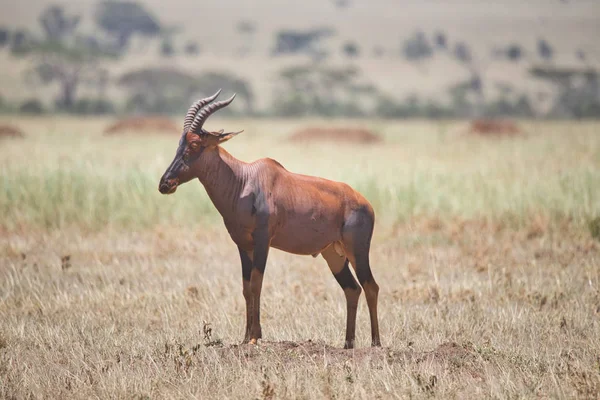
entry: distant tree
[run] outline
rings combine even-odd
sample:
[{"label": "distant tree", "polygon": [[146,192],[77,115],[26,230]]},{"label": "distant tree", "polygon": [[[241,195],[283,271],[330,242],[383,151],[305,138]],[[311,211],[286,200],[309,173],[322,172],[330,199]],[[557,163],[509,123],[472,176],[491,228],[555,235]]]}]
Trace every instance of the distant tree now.
[{"label": "distant tree", "polygon": [[240,56],[245,56],[250,53],[255,42],[254,35],[256,31],[256,25],[252,22],[247,20],[243,20],[238,22],[237,26],[237,30],[240,35],[242,43],[237,50],[237,54]]},{"label": "distant tree", "polygon": [[116,57],[113,53],[102,49],[98,42],[98,47],[90,46],[85,36],[79,35],[75,30],[78,24],[79,16],[69,16],[61,9],[51,7],[43,11],[39,19],[46,37],[42,39],[30,40],[25,47],[27,55],[32,58],[34,65],[27,73],[27,77],[33,80],[35,85],[58,85],[60,92],[56,99],[56,105],[61,109],[72,111],[76,100],[78,88],[82,85],[99,85],[100,81],[106,80],[106,70],[102,65],[104,60]]},{"label": "distant tree", "polygon": [[332,116],[358,116],[365,113],[360,109],[360,102],[375,98],[377,91],[374,86],[361,82],[360,71],[353,67],[333,67],[315,64],[295,66],[281,70],[274,95],[273,110],[274,114],[282,116],[298,116],[309,115]]},{"label": "distant tree", "polygon": [[28,31],[20,29],[13,32],[11,36],[11,41],[10,50],[13,55],[26,55],[33,46],[35,41],[32,35]]},{"label": "distant tree", "polygon": [[508,96],[515,91],[515,89],[513,85],[509,83],[503,82],[496,82],[495,85],[498,91],[500,92],[501,96],[507,97]]},{"label": "distant tree", "polygon": [[272,51],[272,55],[299,54],[306,54],[320,59],[326,53],[318,47],[323,38],[333,35],[333,30],[326,28],[319,28],[306,31],[284,30],[278,32],[276,36],[276,41],[275,46]]},{"label": "distant tree", "polygon": [[514,62],[518,61],[522,58],[523,54],[522,48],[519,45],[515,44],[511,44],[506,50],[506,56],[509,60]]},{"label": "distant tree", "polygon": [[31,114],[33,115],[38,114],[42,114],[46,111],[45,110],[44,106],[40,100],[36,99],[31,99],[24,101],[19,107],[19,111],[26,114]]},{"label": "distant tree", "polygon": [[76,15],[68,16],[62,6],[53,5],[46,8],[40,15],[39,20],[45,34],[47,40],[59,41],[71,36],[77,27],[80,21],[80,16]]},{"label": "distant tree", "polygon": [[414,35],[405,40],[403,47],[403,53],[406,58],[410,61],[419,61],[432,56],[433,54],[433,49],[423,32],[419,31],[412,34]]},{"label": "distant tree", "polygon": [[469,82],[470,89],[475,92],[479,92],[482,90],[483,86],[482,79],[480,75],[478,74],[474,74],[476,75],[472,76]]},{"label": "distant tree", "polygon": [[164,57],[172,57],[175,53],[175,49],[173,44],[171,40],[169,39],[163,39],[160,49],[160,54]]},{"label": "distant tree", "polygon": [[0,28],[0,48],[3,47],[9,43],[10,37],[10,31],[6,28]]},{"label": "distant tree", "polygon": [[118,84],[127,91],[129,95],[126,108],[127,106],[128,111],[152,113],[169,113],[182,112],[188,107],[194,93],[201,88],[196,76],[175,68],[149,67],[131,71],[124,74],[118,79]]},{"label": "distant tree", "polygon": [[545,80],[553,85],[557,88],[557,95],[554,100],[553,108],[550,112],[550,116],[559,117],[584,118],[591,117],[597,118],[600,117],[600,83],[599,74],[592,68],[580,67],[582,68],[560,68],[552,66],[530,68],[529,72],[534,78]]},{"label": "distant tree", "polygon": [[[233,93],[237,93],[238,101],[245,103],[244,113],[252,113],[254,105],[254,97],[250,85],[244,80],[227,72],[207,72],[199,76],[194,75],[182,70],[174,68],[165,68],[149,67],[128,72],[119,78],[118,84],[129,92],[127,107],[129,111],[152,113],[177,113],[184,112],[191,102],[214,93],[220,88],[228,96]],[[236,106],[232,110],[240,108]]]},{"label": "distant tree", "polygon": [[447,49],[447,38],[445,33],[441,32],[437,32],[435,35],[434,40],[436,47],[440,49]]},{"label": "distant tree", "polygon": [[111,114],[115,112],[115,108],[113,103],[106,99],[81,98],[76,101],[73,107],[72,112],[76,114],[87,115],[102,115]]},{"label": "distant tree", "polygon": [[481,69],[481,65],[475,61],[470,49],[465,42],[458,42],[455,46],[453,54],[456,58],[470,73],[470,78],[453,86],[450,90],[450,94],[453,100],[454,111],[457,116],[466,117],[466,116],[475,117],[481,117],[485,112],[485,103],[486,105],[483,76]]},{"label": "distant tree", "polygon": [[78,88],[82,85],[98,85],[99,80],[105,79],[107,72],[102,66],[102,61],[109,58],[114,58],[113,54],[94,51],[75,43],[66,43],[45,41],[35,45],[30,52],[35,61],[35,65],[32,70],[28,71],[28,75],[36,80],[37,84],[49,85],[57,83],[61,91],[56,100],[57,107],[70,111],[75,103]]},{"label": "distant tree", "polygon": [[553,56],[553,50],[549,43],[544,39],[539,39],[538,42],[537,47],[538,53],[540,57],[547,61],[551,60]]},{"label": "distant tree", "polygon": [[343,51],[346,56],[350,58],[358,57],[359,55],[359,50],[358,45],[354,42],[346,42],[343,46]]},{"label": "distant tree", "polygon": [[110,35],[116,39],[117,50],[121,51],[127,47],[132,36],[137,34],[149,37],[156,37],[161,31],[161,25],[155,17],[140,4],[129,1],[101,1],[98,6],[95,12],[95,17],[97,25]]},{"label": "distant tree", "polygon": [[514,109],[513,115],[521,117],[531,117],[535,116],[535,111],[531,104],[529,97],[526,95],[521,95],[515,104]]},{"label": "distant tree", "polygon": [[89,34],[78,34],[74,37],[75,43],[83,48],[86,48],[93,52],[102,52],[104,51],[109,52],[113,51],[110,46],[110,45],[105,42],[103,42],[97,37],[93,35]]},{"label": "distant tree", "polygon": [[454,49],[454,56],[461,62],[466,64],[471,62],[472,60],[472,56],[471,51],[468,45],[464,42],[461,42],[457,43]]},{"label": "distant tree", "polygon": [[229,72],[219,71],[208,71],[199,76],[197,80],[199,85],[202,89],[203,94],[209,95],[220,89],[227,93],[236,93],[240,100],[242,100],[244,104],[243,112],[246,114],[252,114],[254,111],[254,107],[255,99],[253,90],[249,82]]},{"label": "distant tree", "polygon": [[187,55],[192,56],[198,55],[200,52],[200,48],[197,42],[192,40],[190,40],[185,44],[184,48],[184,51]]}]

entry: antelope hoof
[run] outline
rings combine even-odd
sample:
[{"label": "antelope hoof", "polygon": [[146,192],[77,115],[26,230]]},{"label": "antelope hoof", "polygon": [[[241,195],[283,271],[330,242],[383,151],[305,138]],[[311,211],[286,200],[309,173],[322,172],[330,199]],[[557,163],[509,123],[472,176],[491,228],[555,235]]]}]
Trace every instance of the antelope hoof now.
[{"label": "antelope hoof", "polygon": [[354,347],[354,340],[350,341],[346,341],[344,347],[344,349],[353,349]]},{"label": "antelope hoof", "polygon": [[371,346],[374,347],[381,347],[381,343],[379,339],[375,339],[377,340],[373,340]]},{"label": "antelope hoof", "polygon": [[256,338],[252,338],[251,340],[250,338],[249,344],[254,345],[258,344],[257,343],[257,339]]}]

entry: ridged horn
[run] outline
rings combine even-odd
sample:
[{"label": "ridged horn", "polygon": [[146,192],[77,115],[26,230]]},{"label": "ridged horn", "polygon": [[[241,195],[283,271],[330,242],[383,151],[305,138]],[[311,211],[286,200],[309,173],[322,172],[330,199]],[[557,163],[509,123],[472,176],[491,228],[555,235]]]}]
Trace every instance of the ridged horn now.
[{"label": "ridged horn", "polygon": [[233,94],[229,99],[217,102],[214,103],[202,109],[196,116],[190,128],[190,131],[197,133],[199,129],[201,129],[203,125],[209,116],[218,110],[227,106],[233,101],[237,94]]},{"label": "ridged horn", "polygon": [[215,94],[209,97],[204,98],[192,104],[188,111],[184,120],[184,131],[189,131],[195,116],[202,107],[215,100],[219,95],[222,89],[219,89]]}]

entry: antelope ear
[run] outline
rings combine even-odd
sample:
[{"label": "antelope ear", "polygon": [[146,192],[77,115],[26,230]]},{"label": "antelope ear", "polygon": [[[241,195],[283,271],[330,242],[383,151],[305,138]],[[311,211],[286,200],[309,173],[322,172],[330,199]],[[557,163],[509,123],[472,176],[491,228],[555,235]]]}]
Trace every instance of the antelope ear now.
[{"label": "antelope ear", "polygon": [[243,131],[224,133],[220,133],[218,137],[219,137],[219,144],[223,143],[227,141],[240,133],[241,133],[244,131],[242,130]]}]

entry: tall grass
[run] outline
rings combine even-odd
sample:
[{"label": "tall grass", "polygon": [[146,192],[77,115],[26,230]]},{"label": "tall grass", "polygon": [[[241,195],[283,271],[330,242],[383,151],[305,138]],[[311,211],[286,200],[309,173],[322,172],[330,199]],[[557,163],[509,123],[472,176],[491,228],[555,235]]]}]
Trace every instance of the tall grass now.
[{"label": "tall grass", "polygon": [[[343,144],[293,145],[285,142],[285,136],[298,124],[262,121],[235,121],[247,131],[226,145],[229,151],[242,160],[249,161],[266,156],[275,158],[290,170],[346,182],[361,192],[373,203],[380,223],[392,223],[416,216],[504,219],[521,225],[531,218],[541,216],[553,221],[569,219],[576,223],[583,223],[600,212],[600,141],[594,124],[529,124],[525,138],[490,140],[446,133],[433,123],[377,124],[387,141],[385,145],[367,146]],[[161,196],[157,190],[158,180],[170,161],[177,144],[177,136],[151,134],[105,137],[100,134],[104,121],[54,121],[51,129],[44,129],[43,121],[28,122],[37,127],[35,135],[23,140],[3,140],[0,145],[0,226],[6,230],[34,228],[56,229],[72,226],[93,230],[107,227],[146,228],[158,224],[186,225],[219,221],[218,215],[200,183],[196,181],[181,186],[173,196]]]}]

